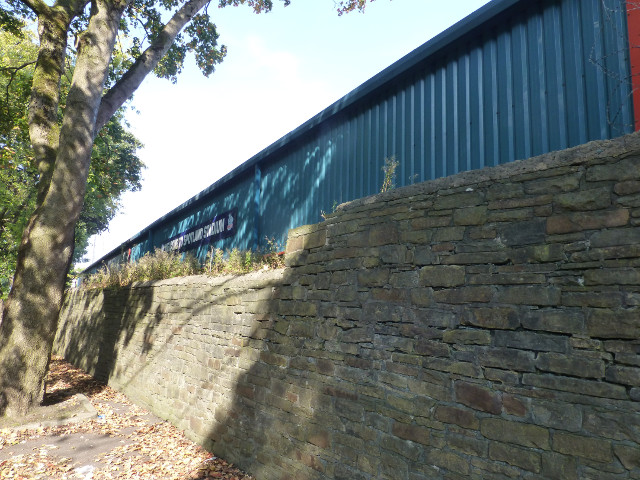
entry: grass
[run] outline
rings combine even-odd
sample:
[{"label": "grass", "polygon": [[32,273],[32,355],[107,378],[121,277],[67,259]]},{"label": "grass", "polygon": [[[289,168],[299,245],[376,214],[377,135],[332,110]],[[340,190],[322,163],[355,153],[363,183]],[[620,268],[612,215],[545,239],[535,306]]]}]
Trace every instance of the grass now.
[{"label": "grass", "polygon": [[153,253],[146,253],[139,261],[118,265],[114,267],[105,266],[96,273],[83,278],[80,288],[89,289],[100,289],[112,287],[125,287],[135,282],[161,280],[170,278],[202,274],[214,276],[225,275],[240,275],[255,271],[275,269],[284,267],[284,252],[278,252],[275,243],[270,243],[265,251],[259,252],[234,249],[225,252],[218,248],[208,253],[206,260],[201,264],[193,255],[157,250]]}]

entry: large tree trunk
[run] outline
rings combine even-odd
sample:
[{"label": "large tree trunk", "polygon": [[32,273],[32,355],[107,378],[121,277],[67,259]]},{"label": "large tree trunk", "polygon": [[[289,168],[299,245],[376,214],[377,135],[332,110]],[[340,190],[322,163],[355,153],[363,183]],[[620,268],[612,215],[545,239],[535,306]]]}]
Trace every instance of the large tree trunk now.
[{"label": "large tree trunk", "polygon": [[0,330],[0,415],[20,416],[41,402],[44,392],[44,380],[56,331],[59,311],[63,300],[65,281],[73,253],[74,228],[82,208],[95,129],[96,118],[101,99],[121,15],[128,2],[98,0],[93,3],[94,10],[89,26],[80,39],[76,66],[57,146],[57,139],[50,139],[46,151],[57,150],[54,164],[50,170],[50,181],[46,189],[40,189],[42,200],[30,220],[22,238],[12,290],[5,305]]}]

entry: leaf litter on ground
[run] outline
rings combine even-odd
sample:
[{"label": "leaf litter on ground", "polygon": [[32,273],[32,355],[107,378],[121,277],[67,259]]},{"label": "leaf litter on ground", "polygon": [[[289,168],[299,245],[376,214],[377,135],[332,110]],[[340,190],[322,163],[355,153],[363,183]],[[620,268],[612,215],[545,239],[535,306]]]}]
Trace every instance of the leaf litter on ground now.
[{"label": "leaf litter on ground", "polygon": [[[43,480],[47,479],[66,480],[207,480],[212,479],[235,480],[255,480],[233,465],[213,455],[187,438],[182,431],[167,422],[148,423],[149,412],[129,401],[125,395],[96,380],[85,372],[71,365],[59,356],[53,356],[46,380],[46,392],[43,405],[51,405],[66,401],[72,401],[75,394],[85,394],[98,413],[97,417],[91,420],[63,426],[33,428],[28,430],[0,429],[0,454],[2,449],[39,440],[49,442],[44,444],[38,442],[36,447],[28,453],[19,453],[0,460],[0,478],[10,480]],[[56,455],[56,443],[68,436],[76,434],[102,435],[119,439],[119,444],[105,453],[99,454],[91,465],[79,465],[71,459]]]}]

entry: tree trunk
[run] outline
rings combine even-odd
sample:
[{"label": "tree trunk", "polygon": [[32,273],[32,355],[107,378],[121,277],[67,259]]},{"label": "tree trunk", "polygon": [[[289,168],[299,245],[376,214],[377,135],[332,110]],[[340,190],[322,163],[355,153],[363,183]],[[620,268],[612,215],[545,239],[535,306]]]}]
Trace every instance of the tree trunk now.
[{"label": "tree trunk", "polygon": [[18,256],[14,283],[5,306],[0,332],[0,416],[20,416],[41,402],[44,394],[44,380],[56,331],[59,311],[63,301],[65,281],[72,257],[75,225],[82,208],[95,129],[95,124],[121,15],[127,5],[125,1],[98,0],[93,3],[95,9],[88,27],[81,37],[73,80],[69,94],[59,138],[50,140],[50,146],[57,149],[56,159],[51,171],[49,186],[25,229]]}]

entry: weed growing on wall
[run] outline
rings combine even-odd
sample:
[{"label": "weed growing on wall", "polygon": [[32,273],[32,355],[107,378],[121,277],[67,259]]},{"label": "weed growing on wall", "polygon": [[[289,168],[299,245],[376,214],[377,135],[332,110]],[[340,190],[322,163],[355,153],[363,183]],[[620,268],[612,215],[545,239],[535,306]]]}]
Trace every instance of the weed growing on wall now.
[{"label": "weed growing on wall", "polygon": [[259,251],[253,251],[234,249],[227,251],[216,249],[209,252],[206,259],[202,264],[192,255],[173,252],[168,252],[158,249],[152,254],[145,254],[142,258],[135,262],[123,264],[113,267],[106,266],[97,272],[83,279],[81,286],[86,289],[93,289],[128,286],[135,282],[157,280],[193,275],[239,275],[255,271],[280,268],[284,267],[284,252],[279,251],[279,245],[273,240],[267,239],[267,246]]},{"label": "weed growing on wall", "polygon": [[395,156],[385,158],[383,167],[382,168],[384,176],[382,186],[380,192],[383,193],[392,189],[395,188],[396,170],[399,165],[399,161],[396,160]]}]

